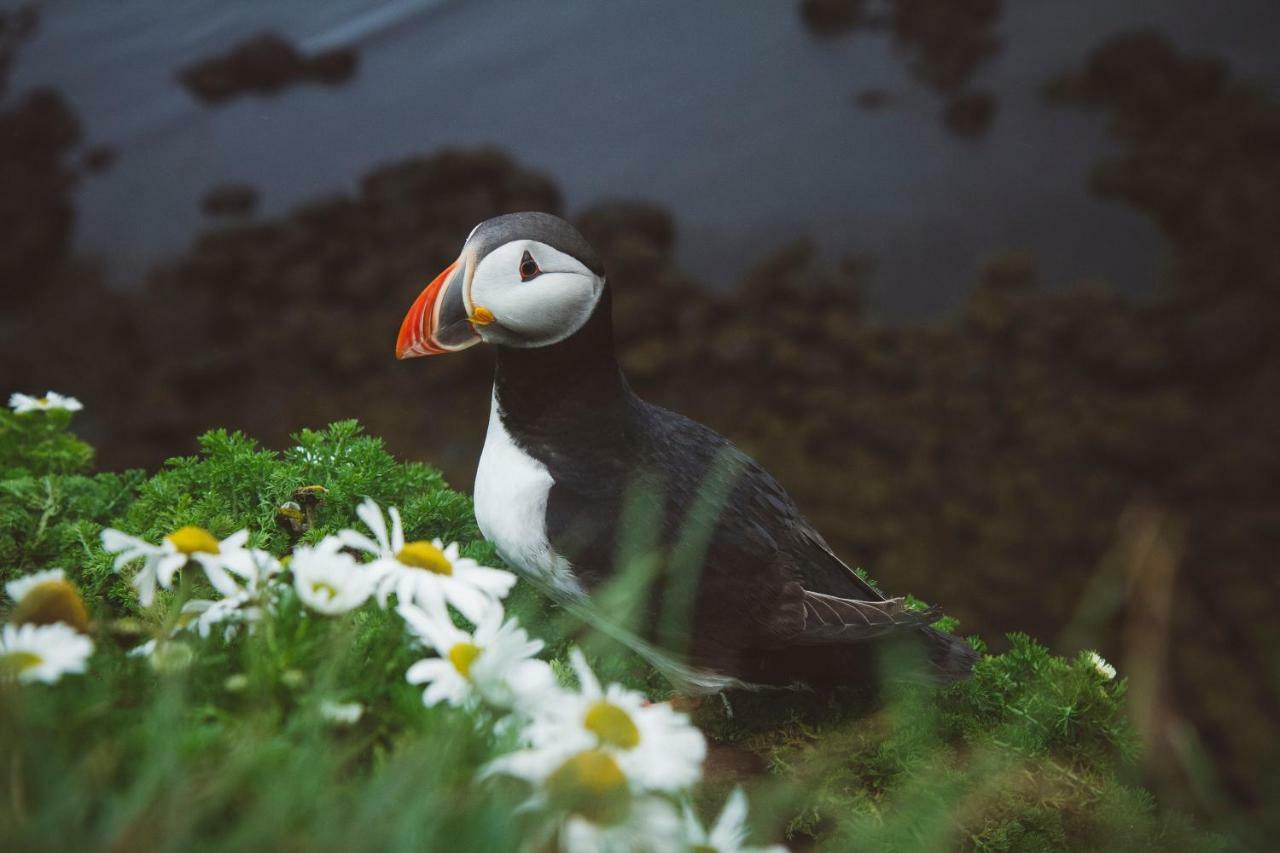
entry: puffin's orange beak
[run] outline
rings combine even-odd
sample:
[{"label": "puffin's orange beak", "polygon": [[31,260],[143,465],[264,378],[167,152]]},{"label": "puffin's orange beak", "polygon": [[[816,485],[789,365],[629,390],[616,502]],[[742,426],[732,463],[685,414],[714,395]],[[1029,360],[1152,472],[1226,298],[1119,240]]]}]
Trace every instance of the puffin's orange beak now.
[{"label": "puffin's orange beak", "polygon": [[480,338],[474,329],[464,299],[466,265],[461,258],[452,263],[427,286],[412,304],[403,321],[396,341],[396,359],[402,359],[447,353],[464,349],[478,342]]}]

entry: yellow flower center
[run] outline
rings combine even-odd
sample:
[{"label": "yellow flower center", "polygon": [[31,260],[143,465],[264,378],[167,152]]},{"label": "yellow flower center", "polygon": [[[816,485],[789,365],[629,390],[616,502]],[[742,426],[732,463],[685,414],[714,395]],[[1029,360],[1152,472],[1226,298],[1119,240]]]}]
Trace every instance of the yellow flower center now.
[{"label": "yellow flower center", "polygon": [[206,529],[192,525],[188,525],[180,528],[166,537],[180,553],[191,555],[200,552],[212,554],[219,554],[219,544],[216,538]]},{"label": "yellow flower center", "polygon": [[584,720],[585,727],[599,738],[601,744],[629,750],[637,746],[640,741],[640,733],[630,716],[622,708],[603,700],[594,703],[588,708]]},{"label": "yellow flower center", "polygon": [[459,673],[465,678],[470,679],[470,673],[472,664],[482,651],[480,647],[468,642],[463,642],[452,645],[447,654],[448,659]]},{"label": "yellow flower center", "polygon": [[26,651],[15,651],[0,656],[0,671],[7,671],[16,675],[40,664],[43,660],[39,655]]},{"label": "yellow flower center", "polygon": [[50,401],[48,397],[44,396],[37,399],[37,404],[42,407],[50,405]]},{"label": "yellow flower center", "polygon": [[313,593],[327,601],[331,601],[338,596],[338,589],[328,582],[320,581],[314,581],[311,585]]},{"label": "yellow flower center", "polygon": [[440,548],[429,542],[421,540],[417,540],[405,544],[395,557],[401,564],[426,570],[441,575],[449,576],[453,574],[453,566]]},{"label": "yellow flower center", "polygon": [[15,624],[26,624],[45,625],[62,622],[82,633],[88,633],[89,617],[84,603],[75,587],[65,580],[49,580],[37,584],[29,589],[14,609],[9,620]]},{"label": "yellow flower center", "polygon": [[626,777],[612,756],[602,750],[594,749],[579,753],[568,759],[547,778],[546,787],[553,806],[582,815],[597,823],[614,823],[626,815],[629,798]]}]

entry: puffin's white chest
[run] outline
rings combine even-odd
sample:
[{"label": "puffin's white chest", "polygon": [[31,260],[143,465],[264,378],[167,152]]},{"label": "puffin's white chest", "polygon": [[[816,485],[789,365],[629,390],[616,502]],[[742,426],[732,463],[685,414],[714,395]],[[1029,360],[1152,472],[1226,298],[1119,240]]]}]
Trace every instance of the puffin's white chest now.
[{"label": "puffin's white chest", "polygon": [[475,515],[479,528],[486,539],[493,542],[499,554],[512,566],[544,581],[563,592],[582,595],[583,591],[572,573],[569,563],[553,551],[546,533],[546,511],[549,494],[554,481],[546,467],[515,444],[505,427],[494,395],[491,399],[490,421],[477,472],[474,490]]}]

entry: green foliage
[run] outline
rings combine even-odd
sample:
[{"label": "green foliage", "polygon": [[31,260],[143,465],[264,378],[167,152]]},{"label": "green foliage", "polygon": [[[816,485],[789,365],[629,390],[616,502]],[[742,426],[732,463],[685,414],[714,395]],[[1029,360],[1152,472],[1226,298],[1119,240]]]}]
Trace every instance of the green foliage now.
[{"label": "green foliage", "polygon": [[145,484],[118,528],[153,540],[185,524],[199,524],[220,537],[248,526],[256,546],[279,553],[288,548],[291,540],[275,523],[277,510],[301,487],[320,484],[326,491],[304,540],[313,541],[355,523],[354,507],[363,496],[371,497],[383,506],[399,506],[406,522],[406,535],[409,539],[437,536],[447,540],[474,541],[478,536],[467,497],[448,489],[438,471],[420,463],[399,463],[386,453],[381,441],[364,435],[356,421],[342,421],[322,431],[304,430],[295,436],[296,446],[281,454],[260,449],[251,438],[217,429],[199,438],[200,456],[169,459],[163,470]]},{"label": "green foliage", "polygon": [[[402,510],[407,537],[457,540],[477,560],[497,560],[475,527],[470,502],[425,464],[398,462],[351,420],[295,436],[296,446],[281,453],[263,449],[241,434],[215,430],[200,438],[200,455],[169,460],[159,472],[84,475],[72,443],[49,432],[53,419],[37,423],[38,441],[24,429],[0,433],[0,458],[21,460],[29,450],[42,462],[8,465],[0,479],[0,575],[6,580],[57,564],[82,588],[94,618],[98,649],[87,672],[52,685],[0,686],[0,753],[7,763],[0,786],[0,834],[13,849],[515,849],[526,828],[510,815],[524,795],[518,785],[475,781],[476,769],[511,745],[511,733],[478,724],[474,714],[425,706],[403,673],[416,656],[394,614],[368,607],[339,618],[316,617],[287,595],[256,632],[172,641],[160,661],[126,654],[149,629],[175,616],[176,600],[163,594],[145,614],[98,541],[106,525],[156,541],[180,526],[196,523],[221,537],[247,527],[255,544],[278,555],[356,523],[354,507],[364,495]],[[1026,636],[1014,635],[1005,654],[984,656],[971,679],[941,690],[888,682],[881,696],[762,693],[706,700],[696,716],[718,751],[753,755],[763,769],[746,780],[761,831],[834,850],[1209,850],[1214,841],[1178,817],[1160,814],[1150,796],[1126,779],[1135,743],[1126,721],[1124,682],[1108,679],[1086,655],[1066,661]],[[634,658],[598,641],[522,583],[507,603],[534,635],[548,638],[553,667],[566,680],[565,648],[583,640],[604,680],[621,679],[663,695],[658,677]],[[313,484],[326,489],[301,531],[278,522],[278,509]],[[360,702],[365,712],[355,725],[337,727],[319,711],[329,702]],[[695,797],[706,813],[723,799],[729,780],[713,772]]]},{"label": "green foliage", "polygon": [[[19,850],[161,849],[243,850],[285,847],[302,850],[436,849],[451,844],[463,849],[509,849],[514,845],[510,820],[516,793],[493,787],[475,795],[474,769],[494,754],[496,745],[466,713],[422,707],[418,691],[403,681],[409,657],[401,628],[379,610],[372,625],[347,625],[286,614],[274,625],[275,636],[257,635],[238,650],[214,641],[201,648],[187,671],[163,675],[120,651],[98,651],[90,676],[41,689],[7,690],[0,703],[0,747],[12,772],[0,812],[0,836]],[[317,711],[337,687],[363,700],[369,710],[355,727],[335,729]]]},{"label": "green foliage", "polygon": [[86,470],[92,462],[94,449],[67,431],[73,413],[62,408],[18,414],[6,409],[0,409],[0,478],[54,474],[66,474]]},{"label": "green foliage", "polygon": [[[1068,662],[1026,636],[1012,634],[1008,653],[982,657],[972,678],[940,690],[909,684],[890,684],[886,695],[869,708],[842,701],[793,700],[780,720],[776,700],[738,704],[731,720],[721,713],[703,714],[702,724],[766,756],[775,778],[787,781],[777,792],[792,837],[812,836],[822,849],[917,850],[1216,850],[1221,844],[1176,815],[1160,814],[1148,792],[1125,781],[1136,747],[1126,719],[1125,684],[1100,674],[1086,654]],[[899,666],[886,660],[887,672]]]},{"label": "green foliage", "polygon": [[55,409],[18,414],[0,409],[0,580],[7,580],[42,568],[86,565],[94,551],[97,537],[102,526],[129,506],[144,478],[142,472],[106,473],[90,476],[83,475],[93,459],[93,449],[68,432],[72,412]]}]

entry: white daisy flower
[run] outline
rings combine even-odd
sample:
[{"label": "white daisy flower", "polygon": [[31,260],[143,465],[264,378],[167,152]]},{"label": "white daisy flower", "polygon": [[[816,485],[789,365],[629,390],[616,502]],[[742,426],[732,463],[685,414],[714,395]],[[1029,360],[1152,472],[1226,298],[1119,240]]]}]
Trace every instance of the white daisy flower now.
[{"label": "white daisy flower", "polygon": [[629,803],[624,816],[611,822],[595,820],[580,814],[573,814],[566,818],[559,832],[558,849],[564,853],[661,853],[682,849],[680,822],[672,805],[659,797],[644,797],[633,800]]},{"label": "white daisy flower", "polygon": [[341,726],[354,725],[361,719],[364,709],[362,704],[358,702],[341,703],[328,699],[320,701],[318,709],[321,717],[328,722]]},{"label": "white daisy flower", "polygon": [[394,592],[400,604],[415,604],[431,612],[438,603],[451,604],[473,624],[478,624],[490,604],[505,597],[515,582],[515,575],[507,571],[481,566],[472,559],[460,557],[457,542],[444,547],[440,539],[405,542],[401,518],[397,508],[390,508],[391,527],[389,531],[381,509],[372,499],[367,499],[357,507],[357,514],[374,536],[373,540],[355,530],[341,530],[338,535],[346,546],[371,554],[375,559],[369,566],[379,574],[376,592],[378,603],[385,608],[388,596]]},{"label": "white daisy flower", "polygon": [[83,673],[94,648],[93,641],[63,623],[48,625],[5,625],[0,636],[0,677],[12,677],[23,683],[38,681],[49,683],[57,682],[65,673]]},{"label": "white daisy flower", "polygon": [[215,626],[222,626],[223,639],[229,641],[236,635],[241,625],[258,623],[263,610],[257,605],[257,597],[245,589],[235,594],[218,600],[196,599],[189,600],[182,606],[179,629],[194,629],[201,638],[207,638]]},{"label": "white daisy flower", "polygon": [[15,604],[9,615],[9,621],[15,624],[26,624],[46,625],[61,622],[83,633],[88,633],[90,628],[89,613],[77,588],[67,579],[64,571],[59,568],[53,568],[10,581],[5,586],[5,590]]},{"label": "white daisy flower", "polygon": [[396,609],[411,630],[439,656],[415,662],[406,672],[406,679],[412,684],[426,684],[422,701],[429,707],[444,701],[456,706],[466,705],[479,698],[498,708],[508,709],[537,700],[555,690],[555,680],[549,664],[534,657],[544,647],[541,640],[531,639],[515,619],[505,620],[501,605],[491,604],[472,635],[455,626],[442,605],[432,614],[412,605],[402,604]]},{"label": "white daisy flower", "polygon": [[45,411],[59,409],[74,412],[83,409],[82,403],[73,397],[65,396],[49,390],[42,398],[19,393],[12,393],[8,403],[15,413],[20,414],[36,411]]},{"label": "white daisy flower", "polygon": [[362,605],[371,596],[377,576],[367,567],[357,563],[350,555],[340,550],[343,544],[334,537],[328,537],[315,547],[300,546],[295,549],[290,565],[294,578],[294,588],[305,605],[323,614],[334,615],[347,612]]},{"label": "white daisy flower", "polygon": [[[231,564],[245,580],[244,586],[234,585],[234,592],[219,599],[190,599],[183,604],[179,617],[170,635],[175,636],[186,630],[193,630],[202,638],[207,638],[216,626],[222,626],[224,640],[231,640],[243,625],[254,626],[260,621],[264,610],[274,610],[273,588],[267,584],[283,570],[279,562],[267,552],[256,549],[245,549],[237,556],[247,556],[248,560],[235,560]],[[135,649],[129,654],[152,654],[155,640]]]},{"label": "white daisy flower", "polygon": [[66,582],[65,571],[60,568],[54,568],[34,573],[5,583],[5,589],[9,598],[16,603],[21,601],[32,589],[44,583]]},{"label": "white daisy flower", "polygon": [[243,579],[244,583],[232,593],[219,600],[198,599],[189,601],[183,605],[180,626],[186,628],[194,627],[200,637],[207,637],[215,625],[222,625],[224,639],[229,640],[237,633],[241,625],[253,626],[259,622],[265,609],[274,609],[268,582],[282,572],[282,566],[274,556],[260,549],[241,549],[227,565]]},{"label": "white daisy flower", "polygon": [[604,690],[576,647],[569,655],[580,684],[580,692],[558,691],[534,709],[534,717],[524,731],[531,748],[497,760],[508,760],[548,773],[568,756],[589,749],[598,749],[613,757],[637,791],[672,791],[686,788],[699,780],[706,746],[702,733],[690,723],[687,715],[676,711],[667,703],[650,703],[643,695],[614,683]]},{"label": "white daisy flower", "polygon": [[1089,650],[1086,654],[1088,664],[1100,675],[1107,680],[1111,680],[1116,677],[1117,671],[1114,666],[1107,661],[1099,654],[1095,651]]},{"label": "white daisy flower", "polygon": [[187,525],[166,536],[159,546],[109,527],[103,530],[101,540],[105,551],[117,554],[113,570],[118,571],[126,564],[141,557],[144,561],[143,567],[134,577],[132,582],[144,607],[152,603],[156,586],[170,590],[176,573],[190,561],[195,561],[204,571],[213,587],[223,595],[234,595],[240,588],[229,572],[245,577],[255,575],[259,551],[247,550],[248,530],[241,530],[219,541],[208,531],[195,525]]},{"label": "white daisy flower", "polygon": [[227,568],[241,578],[246,589],[257,592],[261,590],[267,581],[279,575],[283,570],[281,563],[275,556],[262,549],[241,548],[243,549],[226,554],[224,560]]},{"label": "white daisy flower", "polygon": [[702,825],[689,803],[685,803],[683,810],[684,828],[684,842],[689,849],[711,853],[787,853],[783,845],[771,845],[763,847],[748,846],[744,844],[748,834],[746,819],[748,811],[748,800],[741,787],[736,787],[730,795],[721,813],[709,832]]},{"label": "white daisy flower", "polygon": [[652,796],[635,796],[631,782],[614,755],[598,747],[561,754],[552,761],[543,760],[546,756],[524,751],[501,757],[488,765],[482,774],[501,773],[523,779],[534,786],[534,794],[520,807],[520,811],[536,810],[545,813],[548,819],[534,835],[530,849],[555,848],[564,851],[667,851],[681,849],[682,826],[674,808],[667,800]]}]

